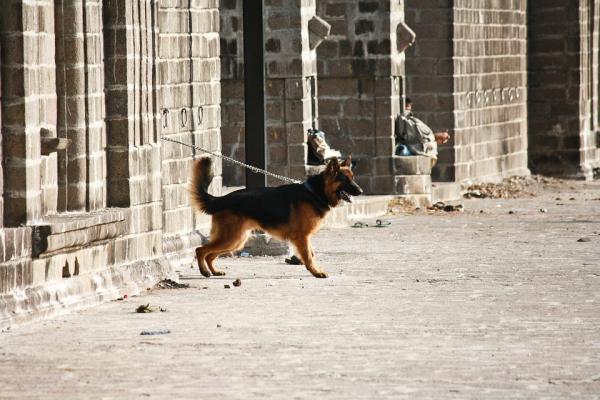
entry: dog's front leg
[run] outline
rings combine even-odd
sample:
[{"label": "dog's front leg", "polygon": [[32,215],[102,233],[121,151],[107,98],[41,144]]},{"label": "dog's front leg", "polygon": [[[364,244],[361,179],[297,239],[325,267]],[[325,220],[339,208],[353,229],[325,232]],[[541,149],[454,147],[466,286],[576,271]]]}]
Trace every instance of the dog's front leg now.
[{"label": "dog's front leg", "polygon": [[195,251],[198,265],[200,272],[204,277],[210,277],[211,273],[206,264],[205,253],[204,255],[203,247],[197,247]]},{"label": "dog's front leg", "polygon": [[327,278],[327,274],[319,269],[316,265],[313,255],[313,253],[309,239],[298,240],[294,242],[296,248],[299,256],[303,262],[307,269],[314,276],[318,278]]}]

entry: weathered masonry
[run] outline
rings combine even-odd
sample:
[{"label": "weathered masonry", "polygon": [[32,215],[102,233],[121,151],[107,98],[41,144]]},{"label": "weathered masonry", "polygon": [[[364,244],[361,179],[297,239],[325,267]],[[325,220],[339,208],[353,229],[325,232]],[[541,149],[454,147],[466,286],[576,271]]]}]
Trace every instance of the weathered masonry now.
[{"label": "weathered masonry", "polygon": [[439,165],[432,171],[435,180],[454,181],[498,179],[505,176],[533,172],[567,177],[592,178],[600,165],[598,130],[598,50],[600,3],[596,0],[566,1],[522,1],[516,0],[488,1],[467,0],[453,1],[406,0],[406,21],[417,33],[417,41],[413,49],[407,50],[406,67],[406,95],[413,99],[417,113],[435,129],[447,128],[454,132],[453,139],[441,152]]},{"label": "weathered masonry", "polygon": [[[11,0],[3,4],[0,25],[2,162],[0,228],[0,326],[53,311],[71,304],[84,304],[115,297],[121,292],[133,293],[170,273],[176,264],[191,261],[190,248],[203,240],[199,231],[208,221],[195,215],[188,204],[186,189],[192,152],[179,145],[159,143],[162,135],[215,150],[220,148],[220,97],[219,22],[218,1],[88,0]],[[215,177],[214,190],[220,190],[220,176]]]},{"label": "weathered masonry", "polygon": [[[306,142],[308,128],[318,127],[316,47],[310,43],[309,24],[316,14],[316,0],[265,0],[263,13],[265,60],[265,83],[267,163],[272,172],[301,179],[307,175],[307,151]],[[242,0],[223,0],[220,5],[222,23],[221,30],[221,57],[223,108],[223,153],[242,161],[245,157],[244,84],[244,57],[251,57],[255,55],[244,55]],[[245,185],[244,171],[239,168],[225,165],[223,173],[224,185],[229,186]]]},{"label": "weathered masonry", "polygon": [[[263,35],[264,61],[259,54],[244,54],[244,10],[244,0],[4,0],[0,22],[0,326],[127,293],[132,294],[192,262],[192,248],[203,243],[208,233],[209,219],[194,212],[188,203],[187,184],[191,162],[199,153],[160,138],[168,138],[220,152],[244,162],[246,138],[266,139],[266,154],[251,153],[273,172],[299,179],[321,168],[307,165],[307,129],[324,129],[331,146],[357,159],[356,178],[368,193],[405,195],[423,204],[449,193],[459,196],[460,184],[474,180],[498,180],[505,176],[537,173],[592,179],[600,170],[599,58],[600,0],[523,1],[519,0],[262,0],[262,15],[255,12],[246,32]],[[441,148],[439,162],[432,170],[428,158],[394,156],[396,120],[408,95],[418,116],[436,130],[449,129],[453,139]],[[242,168],[223,166],[217,158],[212,191],[216,193],[246,184]],[[246,135],[246,113],[264,96],[264,131]],[[244,94],[245,59],[256,73],[264,66],[264,93]],[[412,35],[416,31],[416,43],[405,51]]]},{"label": "weathered masonry", "polygon": [[598,63],[600,32],[600,0],[564,1],[529,2],[528,18],[529,40],[529,165],[532,172],[577,178],[598,176],[600,165],[600,119],[598,109],[600,82]]},{"label": "weathered masonry", "polygon": [[406,63],[407,82],[406,95],[412,99],[416,113],[435,130],[450,129],[453,137],[449,144],[440,147],[440,159],[433,171],[435,179],[445,181],[483,180],[527,173],[527,18],[526,2],[509,0],[492,2],[473,0],[441,1],[427,1],[407,0],[406,11],[408,24],[415,29],[417,40],[413,49],[407,50]]}]

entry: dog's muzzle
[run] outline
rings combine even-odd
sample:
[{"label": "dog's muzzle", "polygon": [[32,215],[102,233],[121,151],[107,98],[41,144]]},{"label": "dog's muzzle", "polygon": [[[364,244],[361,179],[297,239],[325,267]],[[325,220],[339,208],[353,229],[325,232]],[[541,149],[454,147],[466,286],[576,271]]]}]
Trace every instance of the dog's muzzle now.
[{"label": "dog's muzzle", "polygon": [[363,190],[354,182],[352,182],[350,186],[351,187],[343,188],[346,190],[340,190],[338,193],[338,197],[345,201],[349,203],[352,203],[352,196],[357,196],[362,194]]}]

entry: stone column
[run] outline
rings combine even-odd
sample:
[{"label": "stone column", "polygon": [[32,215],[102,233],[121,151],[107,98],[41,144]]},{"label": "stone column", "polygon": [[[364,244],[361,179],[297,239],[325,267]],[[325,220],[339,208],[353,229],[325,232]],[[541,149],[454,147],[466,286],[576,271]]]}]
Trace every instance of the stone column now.
[{"label": "stone column", "polygon": [[318,14],[332,25],[331,37],[318,48],[320,126],[326,133],[331,146],[347,154],[351,153],[358,162],[356,172],[357,180],[368,193],[390,193],[394,191],[394,173],[392,160],[394,148],[394,118],[400,111],[400,102],[403,90],[404,56],[398,50],[396,43],[396,29],[404,17],[402,1],[351,1],[326,0],[318,2]]},{"label": "stone column", "polygon": [[[199,1],[160,2],[158,10],[159,37],[160,47],[157,81],[159,86],[160,135],[189,144],[194,144],[210,151],[221,151],[220,127],[221,123],[220,113],[221,91],[220,81],[219,18],[218,1]],[[203,239],[200,230],[205,233],[210,223],[210,217],[196,212],[189,203],[188,186],[193,158],[206,155],[186,147],[168,142],[161,142],[161,147],[163,243],[163,252],[172,254],[171,258],[180,257],[182,263],[191,262],[193,246],[200,245]],[[221,160],[214,158],[214,178],[210,190],[219,195],[221,187]]]},{"label": "stone column", "polygon": [[574,2],[564,0],[550,3],[529,3],[529,34],[530,38],[529,69],[530,88],[529,107],[530,168],[534,172],[569,177],[592,178],[594,169],[600,167],[600,155],[596,130],[598,126],[597,94],[599,82],[598,71],[598,16],[600,5],[599,0],[581,0]]},{"label": "stone column", "polygon": [[[313,126],[318,126],[317,83],[316,50],[310,46],[308,26],[309,22],[316,14],[315,0],[285,0],[281,1],[265,0],[264,24],[265,28],[266,89],[267,159],[267,169],[279,174],[287,175],[303,180],[306,175],[306,131]],[[223,100],[223,153],[243,161],[244,147],[244,104],[243,79],[242,0],[225,0],[219,4],[224,23],[221,28],[221,46],[223,54],[221,59]],[[244,184],[244,172],[237,167],[224,166],[224,178],[227,185],[235,186]],[[268,178],[269,186],[282,183]]]},{"label": "stone column", "polygon": [[[49,0],[41,0],[34,2],[19,0],[11,0],[2,4],[1,39],[3,46],[2,72],[2,134],[4,161],[4,221],[6,225],[15,226],[40,219],[45,211],[51,212],[56,209],[56,183],[49,177],[56,176],[56,157],[52,156],[41,158],[40,130],[45,129],[52,134],[56,132],[56,107],[54,55],[54,21],[53,2]],[[44,194],[42,190],[42,177],[45,185]]]},{"label": "stone column", "polygon": [[143,203],[155,198],[160,191],[160,174],[152,159],[158,156],[158,149],[155,145],[158,139],[157,122],[156,89],[154,85],[156,78],[155,62],[157,58],[156,50],[158,29],[157,4],[152,0],[106,0],[103,7],[104,23],[104,74],[106,89],[106,120],[108,156],[107,194],[109,206],[128,206]]},{"label": "stone column", "polygon": [[407,21],[417,34],[416,45],[407,51],[407,96],[413,98],[415,114],[436,130],[449,129],[453,137],[448,144],[440,146],[439,163],[433,171],[434,178],[452,181],[500,179],[505,176],[528,174],[527,163],[527,45],[526,2],[483,2],[472,0],[457,0],[453,2],[439,2],[407,0]]},{"label": "stone column", "polygon": [[87,125],[86,92],[86,48],[84,17],[84,0],[75,1],[57,0],[55,4],[56,57],[58,106],[57,115],[58,136],[69,139],[70,143],[66,152],[60,155],[58,161],[59,184],[58,203],[59,209],[63,211],[84,211],[87,207]]},{"label": "stone column", "polygon": [[[4,192],[4,184],[3,171],[2,167],[3,161],[2,154],[3,156],[3,150],[2,135],[3,137],[2,128],[2,107],[0,106],[0,227],[4,226],[4,200],[3,196]],[[0,36],[0,105],[2,104],[2,81],[1,77],[2,65],[2,36]]]},{"label": "stone column", "polygon": [[160,146],[158,142],[157,72],[158,4],[155,0],[105,0],[103,4],[104,40],[104,74],[106,93],[107,169],[107,202],[109,206],[128,208],[127,233],[115,241],[116,264],[154,257],[162,253],[162,219]]}]

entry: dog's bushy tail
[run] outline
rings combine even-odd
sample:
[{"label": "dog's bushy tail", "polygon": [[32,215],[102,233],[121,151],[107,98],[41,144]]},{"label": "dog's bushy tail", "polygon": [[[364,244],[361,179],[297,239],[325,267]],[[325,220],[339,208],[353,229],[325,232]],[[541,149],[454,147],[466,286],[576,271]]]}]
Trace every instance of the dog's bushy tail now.
[{"label": "dog's bushy tail", "polygon": [[204,157],[194,161],[191,186],[190,191],[190,197],[192,205],[198,210],[210,215],[216,213],[216,205],[218,198],[212,195],[207,192],[209,186],[213,178],[212,165],[212,160],[208,157]]}]

